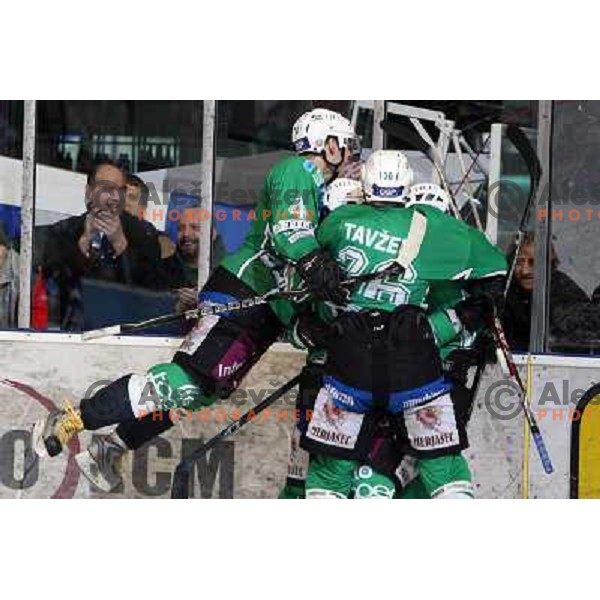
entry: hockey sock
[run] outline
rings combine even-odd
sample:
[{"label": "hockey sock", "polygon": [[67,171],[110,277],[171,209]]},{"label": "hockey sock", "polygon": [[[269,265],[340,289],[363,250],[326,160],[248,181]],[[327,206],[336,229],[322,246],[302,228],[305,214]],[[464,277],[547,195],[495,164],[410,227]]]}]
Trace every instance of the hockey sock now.
[{"label": "hockey sock", "polygon": [[132,375],[125,375],[96,392],[93,396],[83,399],[80,404],[81,417],[86,430],[95,430],[105,426],[135,419],[128,397],[128,385]]},{"label": "hockey sock", "polygon": [[140,419],[133,420],[120,423],[116,430],[116,434],[129,450],[136,450],[152,439],[169,430],[173,425],[168,413],[165,413],[158,418],[156,414],[149,414]]},{"label": "hockey sock", "polygon": [[306,499],[334,498],[347,499],[351,491],[355,467],[357,466],[357,461],[337,459],[329,456],[317,455],[312,455],[310,461],[306,483]]},{"label": "hockey sock", "polygon": [[469,466],[463,455],[459,453],[430,459],[419,459],[419,471],[421,480],[430,497],[439,499],[452,498],[473,498],[474,494]]},{"label": "hockey sock", "polygon": [[419,477],[411,482],[395,496],[395,499],[430,499],[431,497]]}]

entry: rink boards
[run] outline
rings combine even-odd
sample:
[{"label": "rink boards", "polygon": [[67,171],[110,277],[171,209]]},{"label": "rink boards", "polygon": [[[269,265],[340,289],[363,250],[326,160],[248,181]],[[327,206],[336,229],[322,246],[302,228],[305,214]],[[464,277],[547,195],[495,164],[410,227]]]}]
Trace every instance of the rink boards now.
[{"label": "rink boards", "polygon": [[[216,433],[299,371],[305,355],[278,343],[247,377],[238,393],[201,414],[182,414],[180,422],[170,431],[133,454],[126,464],[124,489],[108,495],[93,490],[78,474],[74,461],[75,454],[85,449],[89,433],[78,435],[64,455],[52,460],[38,460],[30,450],[30,424],[67,398],[74,403],[112,379],[130,372],[144,372],[150,364],[169,360],[178,342],[164,338],[145,339],[135,338],[88,343],[66,334],[2,334],[0,345],[0,498],[97,498],[168,498],[172,473],[180,457]],[[545,498],[600,497],[600,395],[596,403],[594,390],[600,359],[536,356],[530,362],[532,404],[555,467],[553,475],[545,475],[524,431],[522,413],[517,411],[514,392],[496,365],[488,368],[482,380],[469,428],[470,447],[466,452],[473,471],[478,498]],[[275,498],[285,478],[291,427],[298,416],[294,411],[294,391],[278,401],[270,412],[259,416],[226,442],[216,447],[194,471],[194,496],[206,498]],[[523,377],[528,376],[525,357],[520,360]]]}]

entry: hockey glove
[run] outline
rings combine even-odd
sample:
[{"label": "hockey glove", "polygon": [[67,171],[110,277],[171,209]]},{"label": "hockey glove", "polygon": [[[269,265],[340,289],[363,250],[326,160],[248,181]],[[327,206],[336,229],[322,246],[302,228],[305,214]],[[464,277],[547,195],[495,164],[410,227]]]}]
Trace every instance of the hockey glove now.
[{"label": "hockey glove", "polygon": [[307,311],[300,314],[295,326],[295,332],[296,336],[305,348],[309,350],[316,349],[326,349],[330,343],[333,333],[332,327],[321,320],[313,312]]},{"label": "hockey glove", "polygon": [[341,306],[346,303],[350,295],[349,289],[343,287],[342,284],[347,278],[346,274],[334,259],[325,250],[315,250],[297,262],[297,268],[300,275],[304,280],[308,291],[317,298],[323,300],[332,302]]},{"label": "hockey glove", "polygon": [[494,315],[494,307],[490,298],[485,295],[470,297],[460,302],[454,307],[457,315],[466,330],[472,333],[476,332],[481,329],[488,327]]}]

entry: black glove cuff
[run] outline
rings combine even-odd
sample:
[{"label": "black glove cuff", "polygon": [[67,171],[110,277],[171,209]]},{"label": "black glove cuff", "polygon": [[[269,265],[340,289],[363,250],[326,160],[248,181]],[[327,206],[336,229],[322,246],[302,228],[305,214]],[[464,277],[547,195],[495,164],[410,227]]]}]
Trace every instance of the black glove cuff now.
[{"label": "black glove cuff", "polygon": [[329,255],[322,250],[315,250],[300,259],[297,263],[297,268],[300,275],[304,279],[312,273],[313,273],[326,263],[330,259]]},{"label": "black glove cuff", "polygon": [[456,304],[455,308],[455,312],[465,328],[472,333],[480,329],[488,326],[494,314],[494,305],[490,298],[482,294],[481,296],[468,298]]},{"label": "black glove cuff", "polygon": [[315,315],[311,313],[305,313],[300,315],[296,324],[296,336],[307,349],[325,349],[330,343],[333,332],[332,327],[320,319]]}]

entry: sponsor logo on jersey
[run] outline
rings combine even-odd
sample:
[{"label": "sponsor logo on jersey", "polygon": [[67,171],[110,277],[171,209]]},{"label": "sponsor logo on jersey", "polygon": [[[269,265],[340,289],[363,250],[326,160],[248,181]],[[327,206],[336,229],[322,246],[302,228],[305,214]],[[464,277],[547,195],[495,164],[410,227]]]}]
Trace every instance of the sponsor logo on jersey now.
[{"label": "sponsor logo on jersey", "polygon": [[403,409],[413,408],[414,407],[428,402],[437,398],[441,395],[447,392],[447,388],[445,388],[440,390],[440,389],[429,392],[415,398],[411,398],[403,401]]},{"label": "sponsor logo on jersey", "polygon": [[345,236],[348,241],[354,244],[365,246],[384,253],[390,254],[394,256],[398,256],[401,245],[403,241],[401,237],[394,236],[387,232],[383,231],[375,230],[365,226],[350,222],[351,223],[344,223],[345,232]]},{"label": "sponsor logo on jersey", "polygon": [[440,412],[438,408],[434,407],[426,407],[419,409],[416,413],[416,417],[419,422],[429,429],[433,429],[434,430],[440,427],[442,423]]},{"label": "sponsor logo on jersey", "polygon": [[310,221],[292,219],[294,220],[282,220],[276,223],[273,229],[274,234],[277,234],[288,231],[307,230],[314,230],[314,224]]},{"label": "sponsor logo on jersey", "polygon": [[179,387],[177,391],[178,393],[180,404],[182,407],[186,407],[200,399],[201,395],[200,389],[196,385],[190,384]]},{"label": "sponsor logo on jersey", "polygon": [[327,400],[323,405],[323,410],[324,416],[329,423],[335,427],[336,427],[344,421],[345,416],[342,410]]},{"label": "sponsor logo on jersey", "polygon": [[454,433],[450,432],[446,432],[444,433],[434,434],[430,436],[415,436],[412,441],[414,447],[420,449],[433,449],[443,447],[451,446],[456,444]]},{"label": "sponsor logo on jersey", "polygon": [[351,436],[345,434],[324,429],[318,426],[314,426],[310,428],[311,437],[315,438],[328,443],[344,447],[353,447],[351,440]]},{"label": "sponsor logo on jersey", "polygon": [[313,232],[309,230],[301,230],[293,233],[289,235],[287,239],[290,244],[295,244],[300,240],[305,238],[314,236]]},{"label": "sponsor logo on jersey", "polygon": [[157,401],[158,405],[167,407],[176,406],[177,398],[177,390],[170,385],[168,376],[166,372],[147,373],[147,384],[143,390],[144,400],[139,402],[145,406],[149,400]]},{"label": "sponsor logo on jersey", "polygon": [[356,486],[354,498],[357,499],[368,499],[383,498],[392,499],[395,492],[393,485],[388,486],[381,484],[377,484],[373,485],[369,483],[365,483],[361,482]]},{"label": "sponsor logo on jersey", "polygon": [[231,365],[227,365],[219,364],[217,372],[218,377],[227,377],[232,375],[236,373],[244,364],[239,362],[235,361]]},{"label": "sponsor logo on jersey", "polygon": [[349,394],[345,393],[334,387],[330,384],[326,384],[325,387],[327,391],[334,400],[339,403],[349,406],[355,406],[354,398]]}]

